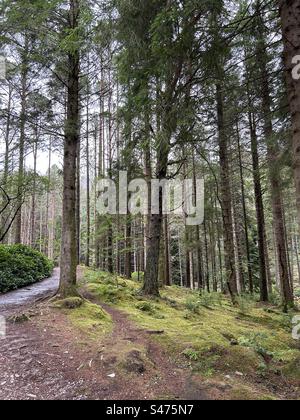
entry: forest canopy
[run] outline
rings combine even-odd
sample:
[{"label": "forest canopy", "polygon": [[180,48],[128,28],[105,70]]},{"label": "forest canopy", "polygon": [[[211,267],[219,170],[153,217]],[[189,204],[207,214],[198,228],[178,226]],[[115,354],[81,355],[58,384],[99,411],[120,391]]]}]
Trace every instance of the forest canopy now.
[{"label": "forest canopy", "polygon": [[[0,218],[0,240],[5,244],[24,244],[42,252],[60,265],[60,295],[76,294],[76,267],[80,263],[131,278],[133,273],[143,280],[142,293],[158,297],[160,286],[173,284],[193,289],[227,293],[235,304],[239,294],[250,293],[265,303],[279,296],[284,308],[292,307],[299,292],[300,265],[299,254],[300,175],[299,98],[299,41],[298,15],[290,17],[299,2],[244,1],[118,0],[92,2],[87,0],[8,1],[1,0],[0,53],[5,59],[5,74],[0,83]],[[190,227],[187,214],[165,214],[161,194],[154,214],[151,204],[152,180],[191,180],[189,197],[183,200],[195,204],[198,180],[204,179],[203,222]],[[119,174],[126,171],[129,183],[141,178],[146,186],[147,212],[130,213],[125,193],[125,211],[120,211],[122,199],[118,199],[114,214],[102,214],[98,211],[101,198],[97,186],[101,180],[108,179],[114,182],[116,190],[122,191]]]}]

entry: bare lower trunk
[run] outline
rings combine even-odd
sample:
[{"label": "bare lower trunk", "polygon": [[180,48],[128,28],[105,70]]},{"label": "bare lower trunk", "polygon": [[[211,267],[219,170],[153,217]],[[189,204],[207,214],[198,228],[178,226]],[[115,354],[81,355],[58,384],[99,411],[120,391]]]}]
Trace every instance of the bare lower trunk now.
[{"label": "bare lower trunk", "polygon": [[158,296],[159,292],[158,271],[159,267],[158,260],[159,262],[160,242],[161,238],[162,218],[162,214],[156,215],[151,215],[149,234],[149,246],[147,254],[147,263],[146,267],[145,280],[143,290],[144,295],[151,295]]}]

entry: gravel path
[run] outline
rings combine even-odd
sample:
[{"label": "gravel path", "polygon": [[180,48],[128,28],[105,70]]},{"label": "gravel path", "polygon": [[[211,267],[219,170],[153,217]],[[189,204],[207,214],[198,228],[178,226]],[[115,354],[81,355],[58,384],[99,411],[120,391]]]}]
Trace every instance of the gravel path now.
[{"label": "gravel path", "polygon": [[23,288],[0,296],[0,315],[7,315],[12,312],[16,311],[20,308],[33,305],[40,300],[49,297],[54,294],[57,290],[59,285],[59,270],[60,269],[56,268],[53,273],[52,277],[28,287]]}]

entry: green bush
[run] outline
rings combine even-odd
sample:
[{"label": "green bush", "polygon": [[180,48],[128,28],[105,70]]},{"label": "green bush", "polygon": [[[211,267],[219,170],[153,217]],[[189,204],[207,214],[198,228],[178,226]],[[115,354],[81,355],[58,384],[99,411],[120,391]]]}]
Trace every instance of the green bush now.
[{"label": "green bush", "polygon": [[155,308],[152,303],[143,301],[143,302],[138,303],[136,306],[136,308],[143,312],[145,312],[149,314],[154,314],[155,312]]},{"label": "green bush", "polygon": [[38,282],[51,275],[53,268],[53,263],[41,253],[27,246],[21,245],[14,245],[10,246],[6,245],[0,245],[0,293],[5,293],[11,290],[13,290]]},{"label": "green bush", "polygon": [[188,298],[185,303],[185,305],[186,309],[192,313],[197,314],[199,314],[199,312],[201,304],[200,300],[194,297],[190,298]]},{"label": "green bush", "polygon": [[295,290],[295,296],[296,298],[300,298],[300,289],[299,288]]},{"label": "green bush", "polygon": [[237,302],[239,307],[239,311],[241,315],[247,315],[255,306],[255,302],[252,296],[248,294],[243,294],[237,297]]}]

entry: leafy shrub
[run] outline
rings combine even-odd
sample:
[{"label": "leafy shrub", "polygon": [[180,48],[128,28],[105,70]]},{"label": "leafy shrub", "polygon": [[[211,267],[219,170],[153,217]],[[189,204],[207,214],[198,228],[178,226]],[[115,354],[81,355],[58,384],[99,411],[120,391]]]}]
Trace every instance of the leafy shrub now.
[{"label": "leafy shrub", "polygon": [[195,314],[199,314],[200,312],[201,307],[203,307],[209,309],[217,305],[223,306],[223,296],[219,293],[209,293],[205,291],[202,291],[201,294],[197,294],[192,297],[190,297],[186,300],[185,305],[186,309],[191,312]]},{"label": "leafy shrub", "polygon": [[252,296],[248,294],[244,294],[237,297],[237,301],[239,309],[240,314],[242,315],[246,315],[254,308],[255,304],[255,303]]},{"label": "leafy shrub", "polygon": [[195,314],[199,314],[199,310],[201,305],[201,301],[200,303],[199,299],[193,298],[188,298],[186,301],[185,306],[187,310]]},{"label": "leafy shrub", "polygon": [[263,357],[273,357],[274,355],[272,352],[267,349],[266,348],[264,342],[265,341],[267,337],[265,334],[261,333],[250,333],[248,337],[244,337],[244,336],[239,338],[238,342],[240,346],[251,348],[257,353]]},{"label": "leafy shrub", "polygon": [[144,301],[139,303],[136,306],[136,308],[143,312],[154,315],[153,314],[155,313],[155,308],[152,303]]},{"label": "leafy shrub", "polygon": [[198,361],[199,359],[199,352],[195,350],[192,348],[188,348],[183,351],[183,355],[189,359],[191,361]]},{"label": "leafy shrub", "polygon": [[209,309],[214,306],[216,305],[216,293],[209,293],[206,291],[202,291],[202,294],[200,295],[201,303],[202,306]]},{"label": "leafy shrub", "polygon": [[105,302],[115,304],[121,299],[121,294],[117,287],[112,285],[113,284],[101,284],[99,289],[100,295],[103,299]]},{"label": "leafy shrub", "polygon": [[296,289],[295,292],[295,296],[296,298],[300,298],[300,288],[298,289]]},{"label": "leafy shrub", "polygon": [[11,246],[5,245],[0,245],[0,293],[4,293],[13,290],[38,282],[51,275],[53,268],[53,263],[41,253],[27,246],[21,245],[15,245]]},{"label": "leafy shrub", "polygon": [[277,289],[274,289],[272,293],[270,293],[269,298],[270,303],[274,305],[275,306],[281,306],[282,302],[282,299],[280,293]]}]

